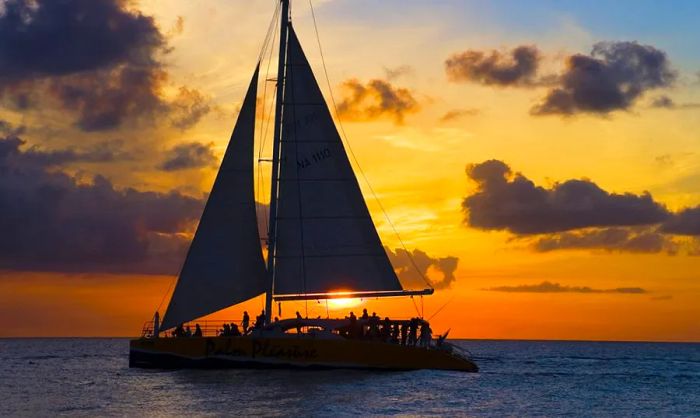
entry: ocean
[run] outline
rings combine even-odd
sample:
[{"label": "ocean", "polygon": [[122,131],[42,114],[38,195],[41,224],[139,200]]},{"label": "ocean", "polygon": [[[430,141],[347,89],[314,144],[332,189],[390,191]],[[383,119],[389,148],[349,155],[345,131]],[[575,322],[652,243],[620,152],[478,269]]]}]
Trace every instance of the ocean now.
[{"label": "ocean", "polygon": [[161,371],[128,369],[128,339],[0,339],[0,416],[293,416],[297,417],[358,415],[367,416],[593,416],[700,416],[700,344],[536,341],[459,340],[455,342],[472,353],[481,370],[478,374],[435,371],[406,372],[251,370],[191,370]]}]

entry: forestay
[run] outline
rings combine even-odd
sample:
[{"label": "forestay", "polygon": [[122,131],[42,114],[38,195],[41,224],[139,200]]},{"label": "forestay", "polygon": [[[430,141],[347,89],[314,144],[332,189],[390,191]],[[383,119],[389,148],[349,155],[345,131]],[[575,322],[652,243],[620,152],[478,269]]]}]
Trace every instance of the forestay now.
[{"label": "forestay", "polygon": [[254,135],[258,69],[256,68],[228,146],[180,275],[162,325],[163,330],[241,302],[265,292],[267,284],[266,273],[257,225],[254,195],[253,163],[254,157]]},{"label": "forestay", "polygon": [[276,296],[327,293],[337,291],[400,291],[402,287],[388,259],[370,216],[336,127],[294,30],[290,25],[284,92],[278,203],[274,274],[274,292]]}]

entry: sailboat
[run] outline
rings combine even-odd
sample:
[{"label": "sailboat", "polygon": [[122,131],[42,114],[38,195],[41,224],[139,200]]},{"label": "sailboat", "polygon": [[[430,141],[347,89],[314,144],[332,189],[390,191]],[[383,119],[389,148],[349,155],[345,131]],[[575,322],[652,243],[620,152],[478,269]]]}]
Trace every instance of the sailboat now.
[{"label": "sailboat", "polygon": [[[479,369],[466,352],[440,338],[431,338],[428,322],[420,318],[397,320],[373,318],[297,318],[272,320],[273,302],[359,298],[407,297],[432,294],[434,289],[407,290],[402,287],[377,233],[342,141],[292,23],[288,0],[278,3],[280,35],[272,153],[271,185],[266,261],[263,254],[256,212],[254,177],[256,104],[260,59],[255,69],[224,156],[162,322],[157,318],[145,328],[142,337],[130,340],[130,366],[148,368],[205,368],[218,367],[265,368],[293,367],[306,368],[352,368],[394,370],[437,369],[475,372]],[[265,309],[252,328],[226,325],[209,336],[198,326],[193,335],[184,331],[184,324],[256,297],[265,294]]]}]

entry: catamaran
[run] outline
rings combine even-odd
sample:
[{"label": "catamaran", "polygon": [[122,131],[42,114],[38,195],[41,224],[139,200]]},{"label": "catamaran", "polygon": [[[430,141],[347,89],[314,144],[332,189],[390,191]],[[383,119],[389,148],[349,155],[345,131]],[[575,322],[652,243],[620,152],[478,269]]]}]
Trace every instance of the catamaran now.
[{"label": "catamaran", "polygon": [[[466,352],[445,340],[446,334],[434,340],[428,333],[418,341],[416,328],[429,329],[428,323],[420,318],[379,322],[376,318],[295,318],[272,321],[273,302],[354,298],[410,297],[433,294],[433,288],[407,290],[402,287],[377,233],[339,133],[292,24],[289,0],[280,0],[274,15],[279,14],[279,56],[276,83],[269,217],[267,236],[267,260],[263,254],[257,220],[254,179],[256,105],[260,58],[254,71],[231,137],[163,319],[145,327],[141,337],[130,341],[130,366],[149,368],[205,368],[218,367],[265,368],[293,367],[308,368],[353,368],[392,370],[437,369],[475,372],[479,369]],[[221,332],[200,329],[192,336],[184,336],[182,325],[264,294],[265,310],[251,331]]]}]

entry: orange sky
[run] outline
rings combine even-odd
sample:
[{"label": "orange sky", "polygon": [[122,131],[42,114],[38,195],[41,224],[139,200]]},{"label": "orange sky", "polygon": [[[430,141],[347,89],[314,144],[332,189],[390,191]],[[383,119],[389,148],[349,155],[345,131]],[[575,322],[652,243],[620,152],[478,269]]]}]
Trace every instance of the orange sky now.
[{"label": "orange sky", "polygon": [[[369,92],[340,120],[359,163],[408,250],[423,250],[433,263],[427,272],[436,283],[443,278],[435,260],[451,256],[459,259],[451,286],[423,299],[427,318],[445,306],[432,320],[436,333],[451,329],[451,336],[465,338],[700,341],[700,237],[696,234],[663,232],[663,222],[598,224],[524,234],[513,223],[491,228],[468,223],[462,205],[466,197],[478,194],[481,186],[465,169],[492,159],[506,163],[513,172],[504,180],[513,183],[519,174],[553,196],[558,184],[585,179],[609,195],[629,193],[639,199],[645,192],[672,217],[684,210],[700,206],[700,104],[699,61],[695,22],[679,11],[641,7],[637,16],[629,17],[620,5],[608,5],[600,18],[598,7],[535,2],[528,11],[516,2],[502,0],[489,5],[451,0],[437,8],[416,2],[391,2],[359,7],[346,0],[314,1],[330,81],[337,102],[350,100],[355,85]],[[39,164],[39,157],[64,160],[40,167],[42,179],[65,173],[75,189],[101,184],[94,176],[103,175],[117,194],[130,187],[139,192],[177,193],[179,197],[198,199],[210,189],[270,20],[274,2],[161,0],[142,0],[129,7],[150,18],[164,45],[142,47],[158,64],[152,93],[161,102],[148,114],[137,99],[119,125],[94,130],[79,127],[89,109],[61,101],[51,80],[77,89],[85,72],[18,81],[12,91],[28,88],[44,100],[40,107],[23,109],[11,104],[0,84],[0,139],[21,135],[21,164]],[[136,267],[119,264],[66,266],[51,258],[61,247],[30,254],[29,259],[0,259],[0,336],[136,336],[163,299],[162,315],[174,277],[157,269],[194,230],[191,217],[148,229],[161,215],[153,208],[151,216],[129,225],[148,243],[149,259]],[[579,54],[612,66],[612,58],[593,57],[592,47],[598,42],[638,42],[663,53],[674,80],[649,87],[646,79],[642,93],[611,109],[592,111],[582,104],[571,114],[535,114],[551,90],[568,88],[562,80],[573,74],[571,57]],[[632,235],[647,233],[673,247],[634,249],[616,244],[578,245],[537,252],[537,240],[561,237],[561,233],[590,234],[614,226]],[[498,63],[512,65],[511,52],[521,45],[537,50],[538,69],[513,82],[487,72],[484,56],[500,57]],[[329,97],[307,2],[294,2],[295,27],[328,101]],[[359,182],[384,245],[393,250],[402,246],[362,177]],[[397,317],[416,315],[412,300],[367,300],[352,308]],[[468,69],[457,81],[446,73],[447,58],[466,51],[481,53],[481,67]],[[194,165],[171,169],[165,164],[181,145],[200,145],[203,155]],[[254,300],[215,315],[238,320],[244,308],[257,313],[262,301]],[[94,207],[111,209],[113,204],[75,198],[82,218]],[[387,86],[401,105],[382,104],[379,86]],[[117,147],[111,158],[97,158],[89,152],[106,148],[108,143]],[[325,303],[308,302],[309,316],[326,315]],[[284,304],[284,317],[308,309],[305,303]],[[259,85],[260,103],[269,105],[271,82]],[[133,207],[143,209],[151,197],[143,193]],[[267,186],[261,188],[257,200],[266,201]],[[665,107],[654,103],[662,96],[670,100]],[[270,185],[265,172],[256,181]],[[346,315],[349,309],[338,309],[330,315]],[[167,259],[174,270],[181,258]],[[635,294],[618,290],[627,288],[643,289]],[[73,157],[51,151],[76,151]],[[42,235],[21,242],[42,242]],[[269,139],[261,155],[270,155]],[[396,3],[402,3],[402,14],[395,14]],[[95,77],[103,83],[102,66]],[[166,202],[158,211],[176,206]]]}]

